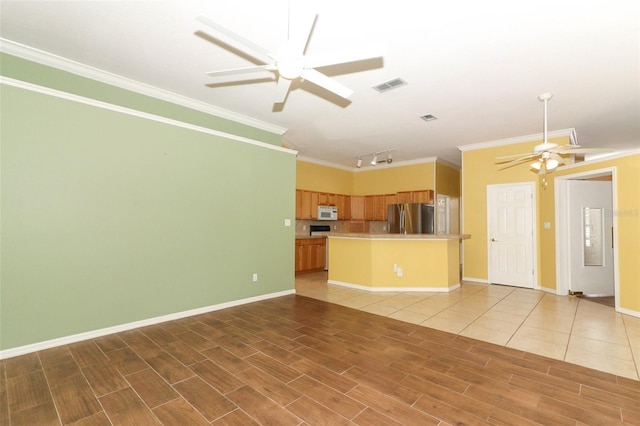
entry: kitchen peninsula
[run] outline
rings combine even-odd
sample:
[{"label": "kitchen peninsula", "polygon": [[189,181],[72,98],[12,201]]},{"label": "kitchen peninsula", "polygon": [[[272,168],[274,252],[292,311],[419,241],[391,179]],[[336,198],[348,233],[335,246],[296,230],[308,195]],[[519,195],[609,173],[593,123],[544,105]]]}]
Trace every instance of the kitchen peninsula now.
[{"label": "kitchen peninsula", "polygon": [[328,282],[334,284],[365,289],[371,291],[452,291],[460,286],[460,240],[471,238],[468,234],[461,235],[423,234],[377,234],[355,233],[328,233],[328,261],[329,265]]}]

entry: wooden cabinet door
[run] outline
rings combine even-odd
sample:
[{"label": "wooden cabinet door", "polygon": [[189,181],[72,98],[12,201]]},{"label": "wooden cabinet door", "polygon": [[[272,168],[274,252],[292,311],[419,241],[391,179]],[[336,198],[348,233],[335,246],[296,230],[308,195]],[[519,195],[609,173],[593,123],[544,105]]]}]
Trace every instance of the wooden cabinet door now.
[{"label": "wooden cabinet door", "polygon": [[296,219],[312,219],[311,214],[311,192],[304,190],[296,190]]},{"label": "wooden cabinet door", "polygon": [[324,270],[326,265],[326,239],[321,239],[319,243],[317,245],[318,248],[316,254],[316,261],[317,269]]},{"label": "wooden cabinet door", "polygon": [[432,190],[424,190],[420,191],[413,191],[412,194],[412,202],[415,203],[422,203],[433,204],[434,201],[433,192]]},{"label": "wooden cabinet door", "polygon": [[412,203],[412,192],[410,191],[403,191],[397,193],[397,203],[402,203],[400,204],[408,203]]},{"label": "wooden cabinet door", "polygon": [[[352,219],[351,206],[351,196],[345,195],[344,196],[344,203],[342,216],[341,220],[350,220]],[[340,210],[338,211],[339,217],[341,216]]]},{"label": "wooden cabinet door", "polygon": [[375,203],[376,199],[374,198],[377,196],[370,195],[364,197],[364,220],[375,220]]},{"label": "wooden cabinet door", "polygon": [[375,195],[374,198],[374,216],[373,220],[379,221],[383,221],[387,219],[387,211],[385,199],[385,195]]},{"label": "wooden cabinet door", "polygon": [[308,218],[313,220],[317,219],[318,212],[319,198],[319,193],[315,192],[310,192],[310,213]]},{"label": "wooden cabinet door", "polygon": [[364,196],[351,196],[351,220],[364,220],[364,202],[365,204]]}]

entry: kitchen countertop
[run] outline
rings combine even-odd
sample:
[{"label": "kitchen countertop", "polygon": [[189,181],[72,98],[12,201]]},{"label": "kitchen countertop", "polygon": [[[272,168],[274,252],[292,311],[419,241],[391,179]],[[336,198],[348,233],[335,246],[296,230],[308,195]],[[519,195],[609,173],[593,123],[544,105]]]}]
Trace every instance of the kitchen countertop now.
[{"label": "kitchen countertop", "polygon": [[346,233],[330,232],[324,234],[328,237],[341,237],[350,238],[373,239],[408,239],[439,240],[462,240],[471,238],[471,234],[398,234],[380,233],[376,234],[368,233]]},{"label": "kitchen countertop", "polygon": [[311,236],[307,235],[296,235],[295,239],[317,239],[326,238],[326,235],[315,235]]}]

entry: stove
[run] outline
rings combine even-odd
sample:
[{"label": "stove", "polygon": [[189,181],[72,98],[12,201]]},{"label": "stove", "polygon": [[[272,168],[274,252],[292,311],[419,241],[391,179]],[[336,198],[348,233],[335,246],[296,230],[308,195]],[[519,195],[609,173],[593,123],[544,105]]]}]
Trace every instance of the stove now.
[{"label": "stove", "polygon": [[331,230],[331,226],[329,225],[310,225],[310,235],[312,236],[316,236],[321,235],[326,232],[330,232]]}]

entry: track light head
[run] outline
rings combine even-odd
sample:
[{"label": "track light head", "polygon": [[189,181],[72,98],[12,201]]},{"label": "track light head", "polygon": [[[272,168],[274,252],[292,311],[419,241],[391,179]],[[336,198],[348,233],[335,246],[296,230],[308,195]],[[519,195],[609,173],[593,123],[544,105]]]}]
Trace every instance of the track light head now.
[{"label": "track light head", "polygon": [[393,160],[392,157],[390,150],[387,154],[387,157],[386,162],[389,164],[391,164]]},{"label": "track light head", "polygon": [[377,154],[374,154],[373,158],[370,164],[373,166],[375,166],[377,163]]},{"label": "track light head", "polygon": [[362,159],[359,157],[358,156],[357,165],[356,164],[357,168],[361,168],[362,164]]}]

